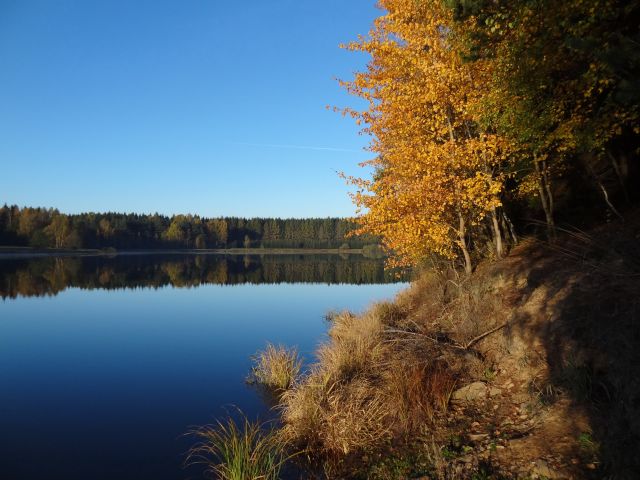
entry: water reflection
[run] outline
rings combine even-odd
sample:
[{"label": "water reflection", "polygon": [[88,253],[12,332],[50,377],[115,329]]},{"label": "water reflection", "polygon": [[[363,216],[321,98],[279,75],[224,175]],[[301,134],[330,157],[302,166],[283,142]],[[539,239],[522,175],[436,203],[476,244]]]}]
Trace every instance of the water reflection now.
[{"label": "water reflection", "polygon": [[352,284],[376,284],[398,282],[398,276],[395,272],[384,271],[384,260],[367,258],[359,255],[256,255],[236,256],[175,254],[171,255],[131,255],[68,257],[53,257],[0,259],[0,297],[7,298],[54,295],[70,287],[86,289],[116,289],[146,287],[157,288],[170,285],[176,287],[190,287],[205,284],[260,284],[299,283]]},{"label": "water reflection", "polygon": [[0,301],[0,478],[31,480],[70,480],[90,478],[94,480],[182,480],[201,477],[199,469],[183,470],[184,454],[194,440],[183,435],[194,426],[214,422],[235,406],[252,418],[266,419],[273,415],[269,402],[259,390],[247,386],[245,380],[251,366],[250,356],[268,342],[296,347],[308,361],[326,332],[325,312],[332,310],[360,311],[373,301],[390,298],[404,286],[383,270],[382,262],[353,255],[349,258],[293,256],[238,257],[182,255],[137,255],[109,257],[44,258],[0,260],[0,295],[10,300]]}]

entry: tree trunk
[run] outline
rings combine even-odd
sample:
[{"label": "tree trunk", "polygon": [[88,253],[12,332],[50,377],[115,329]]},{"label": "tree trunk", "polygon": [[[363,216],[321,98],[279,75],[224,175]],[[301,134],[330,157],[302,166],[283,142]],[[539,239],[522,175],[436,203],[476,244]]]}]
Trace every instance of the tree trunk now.
[{"label": "tree trunk", "polygon": [[504,254],[503,248],[502,233],[498,221],[497,213],[495,207],[492,207],[491,214],[491,218],[494,236],[495,245],[497,257],[502,258]]},{"label": "tree trunk", "polygon": [[465,265],[465,270],[466,274],[471,274],[473,270],[472,265],[471,258],[467,247],[466,240],[466,227],[464,219],[460,211],[458,211],[459,220],[458,237],[459,237],[458,244],[463,254]]},{"label": "tree trunk", "polygon": [[519,241],[516,233],[515,228],[510,220],[504,211],[505,210],[501,210],[501,217],[504,231],[509,233],[514,245],[517,245]]},{"label": "tree trunk", "polygon": [[614,206],[609,199],[608,193],[605,187],[600,181],[596,179],[596,181],[603,194],[604,200],[605,202],[614,214],[624,221],[624,218]]},{"label": "tree trunk", "polygon": [[548,233],[550,239],[555,236],[555,228],[553,214],[553,198],[547,172],[546,171],[546,161],[539,161],[534,159],[534,165],[538,174],[538,189],[543,209],[545,214]]},{"label": "tree trunk", "polygon": [[[617,216],[624,221],[624,218],[615,207],[611,202],[609,198],[608,192],[604,184],[601,180],[598,174],[592,165],[587,162],[587,169],[600,191],[602,192],[604,201],[611,211]],[[613,161],[614,160],[612,156],[609,158]]]}]

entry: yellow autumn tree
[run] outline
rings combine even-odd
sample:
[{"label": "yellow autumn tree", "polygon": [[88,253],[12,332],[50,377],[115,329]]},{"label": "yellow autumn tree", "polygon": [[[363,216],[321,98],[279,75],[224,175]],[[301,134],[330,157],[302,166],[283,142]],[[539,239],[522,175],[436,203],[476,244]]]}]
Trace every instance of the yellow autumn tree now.
[{"label": "yellow autumn tree", "polygon": [[473,232],[487,224],[493,233],[497,254],[502,255],[502,238],[497,211],[504,182],[503,165],[508,158],[508,144],[492,132],[480,129],[474,117],[488,70],[483,62],[463,63],[451,34],[452,14],[441,2],[417,2],[413,0],[383,0],[378,3],[387,12],[376,20],[369,36],[344,46],[351,50],[369,53],[371,57],[367,70],[356,74],[352,81],[340,82],[348,91],[367,100],[368,108],[363,111],[344,109],[373,137],[369,149],[377,156],[365,164],[374,168],[373,178],[349,178],[358,188],[353,197],[359,211],[360,233],[370,233],[381,236],[385,245],[393,255],[393,265],[412,265],[431,252],[450,259],[461,258],[468,273],[472,270]]}]

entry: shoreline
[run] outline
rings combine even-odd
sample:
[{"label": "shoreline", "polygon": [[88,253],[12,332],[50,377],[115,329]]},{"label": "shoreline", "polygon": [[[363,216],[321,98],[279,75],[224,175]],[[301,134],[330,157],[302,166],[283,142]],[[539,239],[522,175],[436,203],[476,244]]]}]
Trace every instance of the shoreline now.
[{"label": "shoreline", "polygon": [[363,255],[363,249],[295,248],[240,248],[218,249],[150,249],[111,251],[92,249],[35,249],[28,247],[0,247],[0,260],[22,258],[64,257],[107,256],[160,255],[229,255],[233,256],[248,255]]}]

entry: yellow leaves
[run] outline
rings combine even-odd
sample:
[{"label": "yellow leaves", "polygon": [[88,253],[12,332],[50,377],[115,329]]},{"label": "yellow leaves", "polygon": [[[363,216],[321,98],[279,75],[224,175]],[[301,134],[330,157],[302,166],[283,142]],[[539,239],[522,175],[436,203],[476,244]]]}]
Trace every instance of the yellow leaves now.
[{"label": "yellow leaves", "polygon": [[395,253],[397,264],[412,264],[431,252],[451,259],[457,255],[459,239],[459,215],[463,215],[469,225],[479,225],[492,209],[498,207],[506,175],[501,174],[501,166],[511,158],[509,142],[499,136],[482,132],[477,125],[476,119],[487,78],[491,74],[485,62],[463,63],[453,47],[451,11],[438,2],[416,2],[412,0],[381,0],[380,4],[388,13],[376,20],[368,37],[349,44],[345,48],[370,53],[371,60],[366,71],[356,73],[353,81],[340,83],[350,92],[366,100],[369,108],[359,112],[348,111],[374,137],[369,149],[379,157],[365,164],[377,167],[372,179],[347,179],[360,190],[352,197],[362,215],[359,219],[362,233],[380,234],[386,247]]}]

